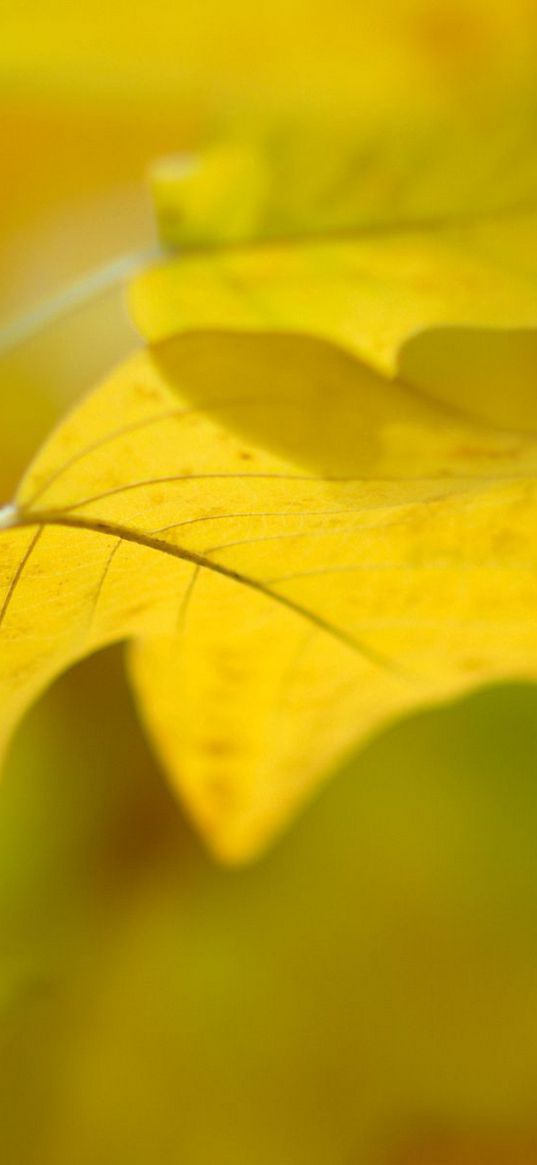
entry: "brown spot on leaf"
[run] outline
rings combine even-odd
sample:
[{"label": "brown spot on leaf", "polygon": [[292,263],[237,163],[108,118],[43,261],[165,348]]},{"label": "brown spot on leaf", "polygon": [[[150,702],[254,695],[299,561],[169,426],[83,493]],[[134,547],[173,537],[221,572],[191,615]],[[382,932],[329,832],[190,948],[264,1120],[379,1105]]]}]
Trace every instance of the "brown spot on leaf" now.
[{"label": "brown spot on leaf", "polygon": [[231,782],[224,777],[216,776],[209,779],[206,783],[206,793],[214,808],[220,814],[226,813],[230,814],[234,812],[236,808],[236,795]]},{"label": "brown spot on leaf", "polygon": [[217,758],[228,758],[235,755],[237,751],[236,744],[229,739],[209,738],[204,741],[204,748],[206,753],[212,757]]}]

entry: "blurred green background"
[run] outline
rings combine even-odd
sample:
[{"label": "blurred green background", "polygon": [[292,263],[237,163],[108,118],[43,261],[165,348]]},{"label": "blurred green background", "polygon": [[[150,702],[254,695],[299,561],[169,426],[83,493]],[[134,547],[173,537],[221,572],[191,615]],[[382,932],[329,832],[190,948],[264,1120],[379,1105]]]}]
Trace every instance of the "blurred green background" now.
[{"label": "blurred green background", "polygon": [[[537,689],[520,685],[498,688],[397,724],[361,752],[321,794],[267,857],[250,868],[230,873],[211,862],[183,818],[144,742],[124,679],[120,648],[89,660],[61,680],[33,710],[14,742],[0,792],[0,1157],[8,1165],[142,1165],[155,1161],[207,1165],[525,1165],[537,1162],[537,740]],[[4,210],[0,231],[1,313],[5,321],[99,263],[152,242],[151,213],[141,179],[148,162],[161,153],[193,148],[213,126],[262,108],[322,104],[388,110],[400,104],[463,102],[496,71],[506,86],[535,70],[537,19],[534,4],[384,0],[372,10],[366,3],[276,4],[261,14],[241,3],[189,6],[41,3],[33,0],[6,13],[1,46]],[[1,360],[0,485],[7,499],[21,469],[53,421],[92,381],[137,344],[116,289]]]},{"label": "blurred green background", "polygon": [[12,751],[0,796],[1,1069],[0,1140],[2,1159],[32,1165],[170,1161],[301,1165],[361,1162],[532,1162],[536,1154],[517,1157],[516,1145],[533,1144],[537,1072],[537,805],[535,726],[537,690],[523,685],[489,691],[445,710],[429,712],[393,727],[349,764],[263,862],[237,873],[218,868],[192,836],[145,745],[125,686],[119,651],[96,657],[66,676],[32,712]]}]

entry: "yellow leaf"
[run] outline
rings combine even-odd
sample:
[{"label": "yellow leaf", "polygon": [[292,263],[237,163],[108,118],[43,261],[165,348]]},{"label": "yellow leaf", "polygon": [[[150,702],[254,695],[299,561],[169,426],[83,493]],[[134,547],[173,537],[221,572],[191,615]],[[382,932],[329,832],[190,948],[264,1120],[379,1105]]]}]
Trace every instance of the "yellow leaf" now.
[{"label": "yellow leaf", "polygon": [[537,444],[533,433],[513,431],[474,416],[479,410],[436,399],[398,380],[391,382],[325,342],[304,337],[269,335],[187,335],[136,356],[80,405],[44,447],[3,516],[0,534],[2,731],[5,742],[25,709],[51,678],[75,660],[113,640],[131,640],[130,668],[144,720],[174,784],[211,845],[225,860],[240,861],[256,853],[346,750],[391,715],[502,676],[535,676],[537,652],[535,608]]},{"label": "yellow leaf", "polygon": [[151,342],[193,329],[301,332],[331,340],[391,376],[395,373],[401,346],[418,331],[449,325],[525,330],[536,326],[535,286],[537,275],[537,156],[534,149],[536,103],[526,95],[509,101],[500,93],[478,102],[463,118],[451,108],[442,116],[393,115],[389,127],[358,120],[351,126],[334,121],[269,130],[259,139],[209,151],[207,165],[155,168],[154,191],[164,241],[180,246],[178,255],[135,278],[129,293],[135,323]]}]

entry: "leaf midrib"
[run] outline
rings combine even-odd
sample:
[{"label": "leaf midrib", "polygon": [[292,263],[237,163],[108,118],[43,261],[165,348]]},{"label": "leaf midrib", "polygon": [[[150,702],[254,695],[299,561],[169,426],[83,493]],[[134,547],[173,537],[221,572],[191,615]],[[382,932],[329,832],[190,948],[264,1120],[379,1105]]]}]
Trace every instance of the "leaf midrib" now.
[{"label": "leaf midrib", "polygon": [[427,216],[374,220],[334,227],[324,226],[302,232],[285,232],[255,236],[233,241],[228,240],[168,245],[163,241],[164,253],[163,258],[166,262],[172,259],[209,258],[213,255],[232,254],[274,247],[286,247],[329,244],[334,241],[345,243],[365,237],[389,236],[408,233],[431,233],[435,231],[449,231],[511,218],[537,211],[537,197],[533,197],[486,210],[479,209]]},{"label": "leaf midrib", "polygon": [[319,630],[328,634],[373,664],[402,678],[403,673],[391,660],[359,639],[351,635],[296,601],[278,592],[262,581],[214,561],[204,555],[180,546],[170,544],[152,535],[115,523],[98,519],[71,516],[60,512],[48,511],[26,513],[21,511],[9,529],[36,526],[40,528],[57,527],[85,530],[147,548],[190,563],[198,568],[206,569],[248,588],[276,602],[281,606],[308,621]]}]

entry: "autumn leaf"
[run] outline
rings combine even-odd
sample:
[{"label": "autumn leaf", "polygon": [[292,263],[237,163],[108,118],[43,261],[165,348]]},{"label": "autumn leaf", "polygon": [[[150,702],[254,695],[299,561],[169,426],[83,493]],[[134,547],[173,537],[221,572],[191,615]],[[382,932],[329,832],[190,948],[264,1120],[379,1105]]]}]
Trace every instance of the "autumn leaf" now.
[{"label": "autumn leaf", "polygon": [[229,861],[242,860],[257,852],[350,747],[393,715],[493,679],[535,675],[534,540],[537,424],[533,377],[536,361],[537,166],[531,144],[535,110],[530,100],[492,101],[490,95],[469,112],[409,120],[407,109],[385,130],[332,122],[276,128],[211,147],[205,160],[170,158],[154,167],[153,182],[164,244],[178,252],[132,281],[131,311],[150,348],[120,369],[72,414],[37,458],[3,519],[2,675],[5,742],[31,700],[60,670],[109,641],[129,640],[129,668],[143,717],[171,778],[214,850]]},{"label": "autumn leaf", "polygon": [[346,750],[391,715],[497,677],[535,675],[537,628],[534,607],[537,446],[533,432],[509,431],[431,396],[400,380],[391,381],[324,341],[291,335],[188,335],[175,338],[136,356],[77,408],[38,455],[12,505],[3,510],[1,647],[2,730],[5,743],[28,704],[59,671],[110,641],[130,640],[129,668],[145,722],[175,786],[215,851],[228,860],[239,861],[256,853]]},{"label": "autumn leaf", "polygon": [[[134,279],[128,296],[134,320],[150,343],[193,329],[296,332],[330,340],[392,377],[396,372],[402,345],[422,330],[455,325],[499,329],[530,329],[536,326],[535,285],[537,274],[537,158],[533,147],[537,108],[528,95],[509,102],[503,98],[481,104],[463,117],[451,109],[441,118],[410,118],[407,109],[384,127],[334,122],[271,127],[264,135],[211,147],[199,162],[168,159],[153,168],[153,185],[163,238],[178,253]],[[503,365],[486,392],[491,400],[506,396]],[[515,337],[508,344],[509,362],[527,376]],[[469,388],[459,380],[451,389],[463,404]],[[486,358],[486,344],[475,347]],[[533,354],[528,368],[533,379]]]}]

